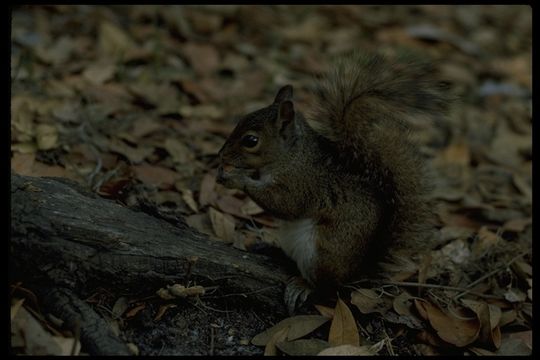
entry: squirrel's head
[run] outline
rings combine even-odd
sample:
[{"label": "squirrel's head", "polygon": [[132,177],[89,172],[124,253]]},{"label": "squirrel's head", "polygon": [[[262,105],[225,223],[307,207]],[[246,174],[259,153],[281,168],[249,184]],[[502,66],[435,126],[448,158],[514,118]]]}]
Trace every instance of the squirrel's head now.
[{"label": "squirrel's head", "polygon": [[256,177],[261,168],[287,157],[288,141],[294,129],[295,112],[292,100],[293,90],[292,85],[286,85],[279,90],[274,101],[271,105],[248,114],[242,117],[233,131],[228,138],[218,154],[220,159],[218,181],[226,186],[233,186],[227,181],[232,172],[243,171]]}]

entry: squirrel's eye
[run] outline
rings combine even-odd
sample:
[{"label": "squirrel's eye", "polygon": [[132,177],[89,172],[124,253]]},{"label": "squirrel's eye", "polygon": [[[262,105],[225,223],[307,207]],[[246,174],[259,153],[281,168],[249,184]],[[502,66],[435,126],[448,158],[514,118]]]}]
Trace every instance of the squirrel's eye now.
[{"label": "squirrel's eye", "polygon": [[255,148],[258,144],[259,143],[259,139],[257,136],[250,134],[246,135],[241,139],[241,145],[244,147],[251,149]]}]

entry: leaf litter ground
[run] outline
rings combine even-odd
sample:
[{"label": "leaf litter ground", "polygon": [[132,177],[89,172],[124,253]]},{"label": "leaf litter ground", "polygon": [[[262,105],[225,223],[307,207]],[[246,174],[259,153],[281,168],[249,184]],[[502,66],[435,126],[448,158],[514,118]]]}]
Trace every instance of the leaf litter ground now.
[{"label": "leaf litter ground", "polygon": [[[96,290],[94,306],[110,310],[103,313],[118,333],[140,354],[312,354],[324,351],[329,354],[489,354],[522,355],[532,350],[532,135],[531,8],[524,6],[139,6],[60,6],[22,6],[13,8],[11,65],[11,168],[16,173],[35,176],[59,176],[77,180],[100,195],[134,206],[148,204],[164,215],[184,217],[187,223],[217,240],[248,252],[263,244],[273,244],[272,231],[277,223],[241,192],[224,189],[215,183],[216,155],[235,122],[235,116],[268,104],[280,84],[293,83],[300,109],[308,107],[311,76],[324,69],[329,58],[359,47],[391,53],[403,48],[432,59],[459,99],[449,116],[433,126],[424,122],[412,123],[413,132],[434,171],[438,235],[429,256],[420,264],[412,264],[396,279],[358,283],[349,295],[303,311],[326,321],[288,318],[283,314],[258,314],[205,296],[168,300],[153,295],[143,300]],[[55,324],[36,310],[39,300],[22,284],[12,283],[12,344],[19,353],[36,353],[42,344],[23,339],[28,334],[46,344],[44,353],[85,352],[73,345],[72,334],[55,330]],[[252,337],[265,331],[269,339],[251,344]],[[284,320],[289,325],[272,327]]]}]

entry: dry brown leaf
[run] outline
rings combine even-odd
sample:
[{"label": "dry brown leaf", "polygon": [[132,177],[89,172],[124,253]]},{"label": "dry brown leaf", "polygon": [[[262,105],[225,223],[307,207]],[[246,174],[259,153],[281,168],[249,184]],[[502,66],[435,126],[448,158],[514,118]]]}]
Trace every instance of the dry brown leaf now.
[{"label": "dry brown leaf", "polygon": [[501,347],[499,349],[496,353],[496,355],[509,356],[530,356],[532,352],[531,347],[526,344],[522,339],[518,338],[512,338],[508,333],[503,335],[501,343]]},{"label": "dry brown leaf", "polygon": [[135,307],[126,312],[125,317],[128,318],[134,317],[134,316],[146,307],[146,304],[144,303],[139,305],[138,305]]},{"label": "dry brown leaf", "polygon": [[464,347],[474,342],[480,334],[481,327],[480,322],[475,313],[473,317],[460,309],[454,309],[454,310],[460,318],[454,316],[449,313],[448,314],[440,310],[437,306],[433,305],[428,302],[420,302],[415,300],[415,304],[421,304],[432,327],[436,330],[438,335],[441,339],[458,347]]},{"label": "dry brown leaf", "polygon": [[163,125],[157,120],[146,117],[142,117],[134,121],[131,133],[135,138],[140,138],[150,134],[158,130],[162,129]]},{"label": "dry brown leaf", "polygon": [[524,292],[517,288],[510,288],[510,289],[506,291],[504,295],[505,299],[512,303],[524,302],[525,301],[527,296]]},{"label": "dry brown leaf", "polygon": [[164,304],[166,305],[161,305],[154,319],[154,321],[159,321],[164,315],[168,309],[177,307],[177,305],[175,304]]},{"label": "dry brown leaf", "polygon": [[189,208],[195,212],[199,212],[198,211],[197,205],[194,199],[193,193],[191,190],[187,189],[182,189],[181,192],[183,201],[189,206]]},{"label": "dry brown leaf", "polygon": [[196,73],[200,76],[209,75],[219,67],[220,63],[220,59],[219,55],[214,46],[206,44],[197,44],[192,42],[188,42],[182,47],[182,51],[183,55],[187,57],[191,65]]},{"label": "dry brown leaf", "polygon": [[144,183],[158,187],[162,189],[171,188],[175,182],[181,176],[176,172],[165,167],[151,165],[143,163],[139,165],[133,165],[132,168],[134,172],[136,177]]},{"label": "dry brown leaf", "polygon": [[265,211],[264,210],[252,200],[248,197],[247,199],[240,209],[241,213],[242,213],[247,216],[256,215],[260,214]]},{"label": "dry brown leaf", "polygon": [[191,215],[186,217],[186,223],[190,226],[205,234],[213,236],[214,234],[212,229],[212,225],[207,212],[198,214]]},{"label": "dry brown leaf", "polygon": [[533,275],[532,268],[529,264],[522,260],[516,260],[511,266],[513,270],[517,273],[517,275],[526,280],[527,279],[531,276]]},{"label": "dry brown leaf", "polygon": [[11,307],[10,310],[10,320],[13,321],[13,320],[17,314],[17,313],[26,299],[23,298],[16,301],[15,302]]},{"label": "dry brown leaf", "polygon": [[99,44],[100,50],[104,53],[114,57],[125,54],[127,52],[136,48],[135,44],[127,32],[115,25],[109,22],[104,22],[100,23],[99,30]]},{"label": "dry brown leaf", "polygon": [[334,316],[331,324],[328,341],[332,346],[347,345],[360,346],[360,339],[356,322],[349,308],[339,297],[334,312]]},{"label": "dry brown leaf", "polygon": [[325,349],[317,354],[319,356],[371,356],[376,354],[371,348],[371,346],[357,346],[345,344],[346,345],[341,345],[332,347]]},{"label": "dry brown leaf", "polygon": [[199,196],[199,205],[202,207],[213,203],[217,196],[215,190],[216,181],[215,174],[211,173],[206,173],[201,182]]},{"label": "dry brown leaf", "polygon": [[277,349],[276,344],[279,342],[283,342],[287,337],[288,333],[290,329],[290,326],[287,326],[273,334],[273,335],[267,343],[265,347],[264,356],[276,356],[277,354]]},{"label": "dry brown leaf", "polygon": [[462,142],[458,142],[449,145],[441,154],[441,160],[448,164],[456,164],[464,167],[469,165],[470,161],[470,150],[468,144]]},{"label": "dry brown leaf", "polygon": [[409,294],[405,291],[399,295],[394,298],[392,305],[397,314],[407,316],[413,316],[412,312],[411,310],[413,305],[414,297]]},{"label": "dry brown leaf", "polygon": [[314,305],[318,311],[319,311],[322,316],[325,316],[331,319],[333,318],[335,313],[334,309],[326,306],[320,305]]},{"label": "dry brown leaf", "polygon": [[351,303],[357,306],[362,313],[366,314],[376,312],[383,314],[390,309],[392,305],[390,300],[382,296],[378,296],[376,292],[371,289],[367,289],[359,288],[354,291],[351,295]]},{"label": "dry brown leaf", "polygon": [[517,312],[515,309],[511,309],[507,311],[503,311],[501,314],[501,318],[499,324],[500,327],[502,327],[511,323],[517,318]]},{"label": "dry brown leaf", "polygon": [[86,68],[82,74],[82,76],[93,84],[100,85],[113,78],[116,71],[116,64],[109,62],[104,63],[97,63],[93,64]]},{"label": "dry brown leaf", "polygon": [[183,164],[188,163],[194,159],[194,155],[192,151],[181,141],[177,138],[169,137],[164,141],[164,147],[171,156],[175,163]]},{"label": "dry brown leaf", "polygon": [[66,169],[60,166],[54,165],[52,166],[44,164],[40,162],[34,162],[31,172],[27,176],[42,177],[63,177],[74,178],[74,176],[70,176]]},{"label": "dry brown leaf", "polygon": [[508,221],[504,223],[503,228],[503,230],[512,232],[519,233],[523,232],[529,225],[532,225],[532,219],[530,216],[529,218],[519,219],[513,219]]},{"label": "dry brown leaf", "polygon": [[310,333],[325,323],[330,319],[326,317],[318,315],[298,315],[283,320],[269,329],[257,335],[251,340],[252,344],[259,346],[264,346],[276,332],[282,330],[283,328],[290,327],[287,339],[289,341],[293,341]]},{"label": "dry brown leaf", "polygon": [[482,226],[478,232],[478,237],[477,241],[473,245],[472,250],[474,255],[479,256],[483,254],[492,248],[500,242],[501,238],[496,234],[488,229],[486,226]]},{"label": "dry brown leaf", "polygon": [[11,159],[11,169],[18,174],[28,176],[32,175],[32,171],[35,161],[35,153],[21,154],[23,153],[14,153]]},{"label": "dry brown leaf", "polygon": [[48,124],[40,124],[36,126],[36,137],[37,145],[38,149],[43,150],[48,150],[54,148],[58,146],[58,133],[57,128],[53,126]]},{"label": "dry brown leaf", "polygon": [[322,351],[330,346],[327,342],[322,340],[313,338],[314,339],[303,339],[292,341],[287,341],[279,342],[275,345],[284,353],[291,356],[311,356],[316,355]]},{"label": "dry brown leaf", "polygon": [[117,319],[121,317],[128,307],[128,302],[126,297],[122,297],[118,298],[113,306],[111,313],[113,319]]},{"label": "dry brown leaf", "polygon": [[212,225],[213,230],[217,237],[223,240],[228,243],[233,243],[236,237],[235,228],[235,222],[233,217],[227,214],[222,213],[218,211],[213,208],[209,208],[209,214]]},{"label": "dry brown leaf", "polygon": [[528,346],[531,350],[533,346],[532,331],[530,330],[526,330],[528,331],[523,331],[510,333],[508,334],[509,338],[518,339],[522,340],[524,344]]},{"label": "dry brown leaf", "polygon": [[476,313],[481,325],[481,331],[479,337],[479,341],[492,349],[498,349],[501,344],[501,333],[498,325],[501,317],[501,309],[493,305],[489,305],[484,302],[464,299],[461,302]]},{"label": "dry brown leaf", "polygon": [[225,213],[229,214],[234,215],[241,218],[249,219],[250,217],[243,214],[241,208],[245,202],[233,196],[229,195],[222,195],[218,196],[215,202],[218,208]]},{"label": "dry brown leaf", "polygon": [[154,152],[154,148],[149,146],[144,146],[140,145],[136,147],[129,146],[124,142],[117,138],[112,138],[114,139],[109,140],[108,146],[111,151],[118,153],[124,156],[128,159],[133,163],[136,164],[140,163],[146,158]]}]

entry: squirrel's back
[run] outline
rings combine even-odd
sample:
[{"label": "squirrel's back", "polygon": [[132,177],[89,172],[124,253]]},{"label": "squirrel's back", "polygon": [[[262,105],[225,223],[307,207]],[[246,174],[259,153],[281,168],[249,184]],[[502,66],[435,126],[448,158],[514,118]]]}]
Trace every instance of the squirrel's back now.
[{"label": "squirrel's back", "polygon": [[407,118],[417,116],[438,117],[445,111],[447,100],[443,85],[437,81],[429,64],[405,58],[392,61],[380,55],[368,55],[354,54],[338,62],[332,71],[318,82],[316,92],[317,104],[309,119],[310,124],[318,134],[327,139],[335,149],[342,169],[353,172],[364,172],[362,185],[370,188],[383,206],[383,215],[378,226],[380,230],[376,241],[371,242],[369,252],[386,254],[388,249],[412,248],[417,250],[426,240],[429,227],[430,206],[427,201],[430,184],[427,173],[417,147],[410,139]]}]

